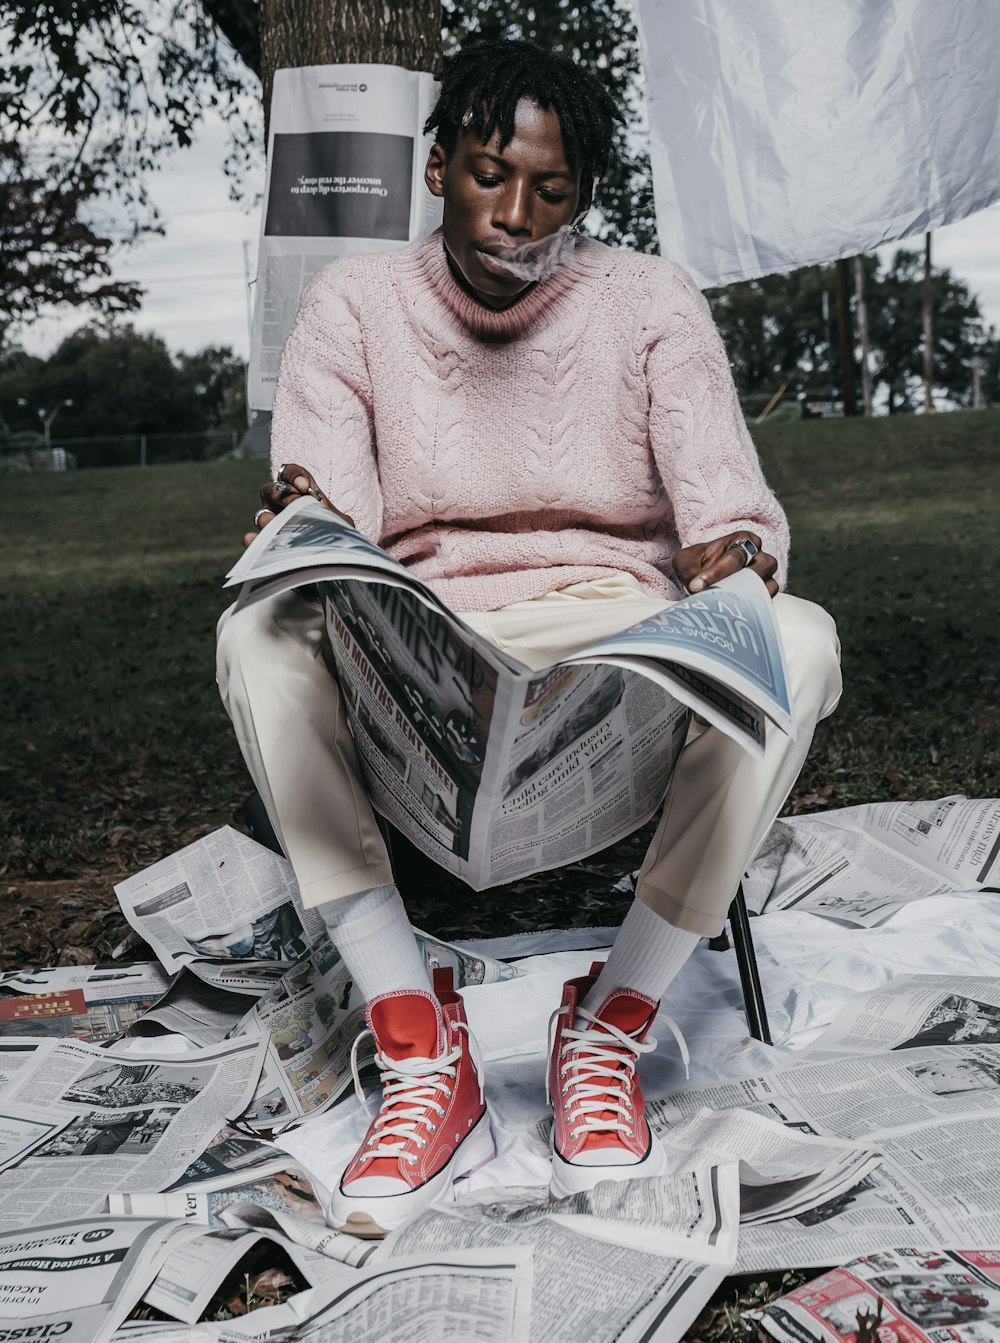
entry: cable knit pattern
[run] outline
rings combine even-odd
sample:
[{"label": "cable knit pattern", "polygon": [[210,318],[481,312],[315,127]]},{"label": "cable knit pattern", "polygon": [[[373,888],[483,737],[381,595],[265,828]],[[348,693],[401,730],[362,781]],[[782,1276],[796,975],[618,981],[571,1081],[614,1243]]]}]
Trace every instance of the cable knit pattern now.
[{"label": "cable knit pattern", "polygon": [[477,303],[452,279],[440,232],[398,251],[331,262],[319,272],[307,290],[281,362],[272,429],[273,463],[296,461],[311,471],[331,499],[456,610],[490,610],[616,570],[633,574],[647,589],[672,599],[680,595],[670,561],[678,546],[704,541],[742,527],[758,532],[785,574],[788,526],[766,483],[734,391],[726,355],[703,298],[685,272],[664,260],[581,240],[572,265],[528,291],[513,307],[498,313]]}]

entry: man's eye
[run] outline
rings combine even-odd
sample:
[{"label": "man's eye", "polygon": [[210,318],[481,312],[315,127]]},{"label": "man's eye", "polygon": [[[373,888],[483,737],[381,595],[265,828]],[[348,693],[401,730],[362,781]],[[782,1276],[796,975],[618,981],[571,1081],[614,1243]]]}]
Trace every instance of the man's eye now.
[{"label": "man's eye", "polygon": [[541,190],[539,194],[541,195],[543,199],[549,203],[555,204],[559,204],[567,199],[567,195]]},{"label": "man's eye", "polygon": [[501,184],[502,179],[495,177],[490,177],[474,173],[473,175],[476,182],[485,187],[493,187]]}]

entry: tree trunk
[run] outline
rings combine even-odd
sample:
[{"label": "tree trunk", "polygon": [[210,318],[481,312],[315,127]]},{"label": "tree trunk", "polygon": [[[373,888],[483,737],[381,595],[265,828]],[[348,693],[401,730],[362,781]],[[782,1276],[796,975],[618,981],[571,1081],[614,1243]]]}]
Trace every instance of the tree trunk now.
[{"label": "tree trunk", "polygon": [[841,393],[845,417],[857,415],[854,377],[853,340],[848,283],[848,261],[842,257],[836,261],[836,288],[838,336],[841,372]]},{"label": "tree trunk", "polygon": [[931,232],[925,234],[924,265],[922,292],[923,363],[924,407],[925,413],[932,413],[935,409],[933,398],[933,300],[931,254]]},{"label": "tree trunk", "polygon": [[441,0],[259,0],[261,67],[266,132],[274,71],[279,68],[345,63],[374,63],[394,65],[413,70],[435,71],[440,61],[442,42]]}]

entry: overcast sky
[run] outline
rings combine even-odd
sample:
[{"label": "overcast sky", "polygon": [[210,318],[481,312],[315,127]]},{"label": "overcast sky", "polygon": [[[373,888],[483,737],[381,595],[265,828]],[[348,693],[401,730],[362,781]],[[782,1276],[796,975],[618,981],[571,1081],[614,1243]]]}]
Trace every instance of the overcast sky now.
[{"label": "overcast sky", "polygon": [[[162,214],[166,232],[120,255],[115,262],[115,277],[139,280],[147,290],[142,309],[132,319],[138,328],[160,334],[173,350],[193,351],[208,345],[229,345],[245,359],[248,353],[247,291],[244,279],[244,241],[249,243],[250,274],[255,268],[259,223],[259,211],[243,208],[229,200],[229,183],[222,170],[226,140],[221,125],[210,126],[189,150],[176,154],[152,180],[152,193]],[[977,295],[987,323],[1000,328],[1000,208],[995,208],[936,231],[933,241],[934,264],[949,267]],[[39,321],[24,332],[23,343],[33,353],[47,355],[63,337],[87,319],[72,310],[66,315]],[[920,237],[882,249],[880,253],[887,262],[897,245],[921,247]],[[248,183],[250,198],[262,188],[262,171],[259,180]]]}]

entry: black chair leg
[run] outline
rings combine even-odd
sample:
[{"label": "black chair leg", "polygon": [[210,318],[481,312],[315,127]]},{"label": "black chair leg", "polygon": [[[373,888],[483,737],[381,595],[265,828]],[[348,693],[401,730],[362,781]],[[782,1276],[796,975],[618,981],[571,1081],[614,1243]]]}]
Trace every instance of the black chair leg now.
[{"label": "black chair leg", "polygon": [[728,915],[741,982],[747,1020],[751,1036],[766,1044],[772,1043],[745,899],[741,882]]}]

